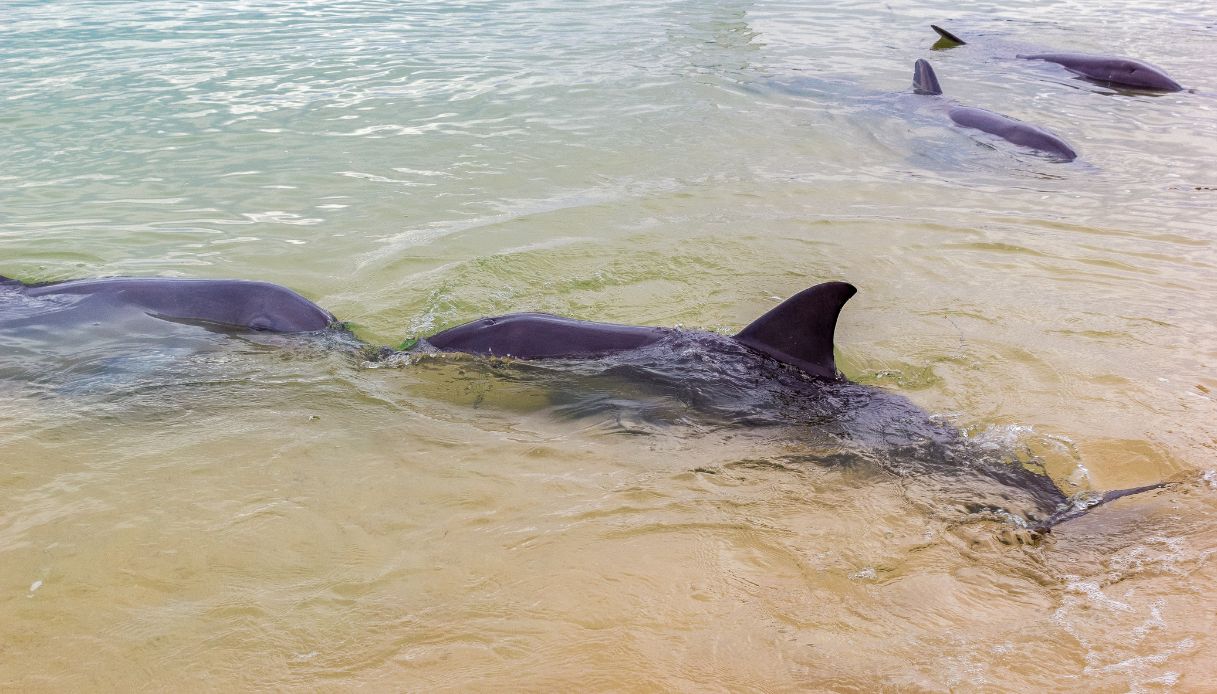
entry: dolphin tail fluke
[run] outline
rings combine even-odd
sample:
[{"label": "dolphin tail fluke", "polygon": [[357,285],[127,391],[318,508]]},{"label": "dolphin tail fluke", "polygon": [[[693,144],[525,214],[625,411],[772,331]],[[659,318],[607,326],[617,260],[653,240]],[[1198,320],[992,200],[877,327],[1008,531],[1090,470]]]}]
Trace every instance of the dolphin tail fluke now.
[{"label": "dolphin tail fluke", "polygon": [[1175,483],[1171,480],[1133,488],[1109,491],[1096,498],[1080,503],[1076,503],[1058,512],[1043,522],[1036,530],[1040,532],[1049,532],[1054,527],[1082,516],[1094,509],[1109,502],[1128,496],[1165,488]]},{"label": "dolphin tail fluke", "polygon": [[939,43],[946,44],[946,46],[962,45],[966,45],[966,42],[955,35],[939,26],[931,24],[931,28],[939,35],[940,39]]},{"label": "dolphin tail fluke", "polygon": [[915,94],[930,95],[942,95],[942,90],[934,71],[929,62],[924,59],[918,59],[915,64],[913,80],[913,89]]},{"label": "dolphin tail fluke", "polygon": [[811,287],[789,298],[750,324],[735,336],[736,340],[781,362],[795,366],[813,376],[837,381],[841,376],[836,367],[833,352],[835,327],[842,307],[858,291],[853,285],[842,282],[828,282]]}]

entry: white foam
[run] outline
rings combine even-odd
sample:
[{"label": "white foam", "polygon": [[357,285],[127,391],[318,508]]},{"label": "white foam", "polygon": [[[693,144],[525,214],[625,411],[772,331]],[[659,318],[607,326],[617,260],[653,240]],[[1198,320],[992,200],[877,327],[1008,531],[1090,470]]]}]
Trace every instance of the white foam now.
[{"label": "white foam", "polygon": [[851,574],[850,574],[849,578],[856,580],[873,580],[877,578],[877,571],[872,567],[867,567]]},{"label": "white foam", "polygon": [[1160,598],[1149,606],[1150,614],[1144,623],[1138,626],[1133,629],[1134,643],[1143,640],[1152,629],[1165,628],[1166,625],[1161,613],[1161,609],[1164,604],[1164,600]]},{"label": "white foam", "polygon": [[1075,576],[1068,576],[1066,588],[1068,592],[1077,593],[1087,596],[1093,604],[1123,612],[1132,612],[1133,608],[1128,604],[1109,597],[1103,592],[1097,581],[1089,580],[1081,580]]}]

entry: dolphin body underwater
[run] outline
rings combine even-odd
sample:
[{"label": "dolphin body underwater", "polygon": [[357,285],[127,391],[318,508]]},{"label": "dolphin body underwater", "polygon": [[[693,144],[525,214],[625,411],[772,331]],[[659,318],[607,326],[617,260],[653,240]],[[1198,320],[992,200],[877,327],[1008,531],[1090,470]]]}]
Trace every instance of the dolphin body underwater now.
[{"label": "dolphin body underwater", "polygon": [[[540,313],[518,313],[475,320],[421,339],[406,352],[383,348],[378,359],[453,353],[505,358],[510,365],[544,365],[543,383],[584,391],[607,388],[614,403],[621,383],[644,383],[654,392],[679,401],[682,413],[692,410],[719,424],[754,425],[795,424],[803,437],[820,438],[833,453],[817,461],[830,463],[852,447],[864,451],[858,459],[883,460],[878,467],[896,476],[952,478],[964,482],[964,512],[996,514],[1034,532],[1044,532],[1099,505],[1127,495],[1164,487],[1165,483],[1098,494],[1067,496],[1047,475],[1024,466],[977,453],[958,429],[938,422],[901,395],[848,381],[837,369],[833,354],[835,327],[842,307],[858,290],[846,282],[826,282],[798,292],[733,335],[679,329],[590,322]],[[29,330],[98,330],[108,319],[140,317],[179,328],[309,334],[345,331],[330,313],[289,289],[265,282],[152,278],[116,278],[29,285],[0,276],[0,342]],[[586,413],[588,403],[575,396],[574,410]]]},{"label": "dolphin body underwater", "polygon": [[[946,105],[947,115],[953,122],[962,127],[975,129],[995,135],[1014,144],[1046,153],[1065,161],[1071,161],[1077,158],[1077,153],[1069,144],[1056,135],[1042,128],[999,114],[979,108]],[[930,96],[941,96],[943,92],[934,70],[926,60],[918,59],[914,67],[913,89],[916,94]]]},{"label": "dolphin body underwater", "polygon": [[[1015,57],[1020,59],[1045,61],[1060,65],[1070,72],[1094,81],[1153,91],[1176,92],[1185,89],[1160,68],[1145,62],[1125,57],[1068,52],[1033,52],[1029,53],[1016,53]],[[949,47],[968,44],[967,42],[947,30],[935,25],[930,26],[941,38],[936,46]]]},{"label": "dolphin body underwater", "polygon": [[922,59],[915,62],[911,102],[909,93],[871,92],[850,82],[813,76],[769,79],[750,89],[762,94],[768,91],[799,98],[804,98],[813,94],[839,101],[850,100],[869,105],[884,106],[891,104],[893,96],[899,97],[899,103],[920,112],[931,112],[936,120],[943,116],[956,126],[985,132],[1059,162],[1068,162],[1077,159],[1077,152],[1065,140],[1045,129],[984,109],[962,106],[945,99],[924,99],[928,96],[940,97],[944,94],[938,79],[928,61]]}]

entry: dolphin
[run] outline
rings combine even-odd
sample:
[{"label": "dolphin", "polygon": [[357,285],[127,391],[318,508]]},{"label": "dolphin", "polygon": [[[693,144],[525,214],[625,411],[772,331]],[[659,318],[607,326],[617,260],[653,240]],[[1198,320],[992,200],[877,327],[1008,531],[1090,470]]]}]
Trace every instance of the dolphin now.
[{"label": "dolphin", "polygon": [[[1058,64],[1074,74],[1096,81],[1154,91],[1175,92],[1183,90],[1182,86],[1174,80],[1162,69],[1146,62],[1125,57],[1068,52],[1034,52],[1015,54],[1016,59],[1039,60]],[[941,37],[938,44],[947,47],[968,43],[954,34],[936,25],[929,25]]]},{"label": "dolphin", "polygon": [[29,285],[0,275],[0,326],[75,324],[144,316],[175,322],[197,323],[232,329],[277,332],[307,332],[323,330],[337,321],[331,314],[293,291],[278,285],[258,281],[157,278],[104,278]]},{"label": "dolphin", "polygon": [[1142,89],[1169,92],[1175,92],[1183,90],[1182,86],[1167,75],[1162,69],[1142,61],[1121,57],[1075,53],[1033,53],[1015,55],[1019,59],[1038,60],[1055,63],[1074,73],[1097,81],[1129,86]]},{"label": "dolphin", "polygon": [[[593,388],[607,379],[636,379],[664,385],[659,391],[679,392],[688,404],[701,409],[729,410],[738,422],[775,423],[764,412],[783,407],[785,421],[810,425],[838,440],[860,440],[871,448],[896,450],[899,460],[890,471],[903,475],[934,473],[983,481],[998,488],[985,504],[974,500],[965,505],[972,511],[992,511],[1010,517],[1003,505],[1022,504],[1028,529],[1042,533],[1097,506],[1128,495],[1162,488],[1165,483],[1079,496],[1066,495],[1047,475],[1006,461],[980,460],[957,429],[937,423],[903,396],[849,381],[837,368],[834,358],[835,329],[841,310],[858,289],[845,282],[825,282],[796,293],[733,335],[669,328],[593,322],[541,313],[518,313],[478,319],[420,339],[404,354],[461,353],[527,363],[548,362],[559,364],[558,378],[569,379],[580,373]],[[598,362],[599,370],[569,365]]]},{"label": "dolphin", "polygon": [[339,326],[331,314],[287,288],[264,282],[165,278],[111,278],[35,284],[0,277],[0,394],[23,393],[55,397],[86,398],[103,398],[108,406],[137,407],[144,392],[162,392],[166,403],[198,386],[224,381],[254,382],[269,366],[255,357],[263,350],[287,348],[300,357],[354,345],[355,338]]},{"label": "dolphin", "polygon": [[[1013,118],[982,109],[952,105],[947,107],[947,115],[953,122],[962,127],[976,129],[995,135],[1012,143],[1052,155],[1064,161],[1071,161],[1077,158],[1077,153],[1067,142],[1049,131]],[[937,77],[928,61],[919,58],[915,64],[913,83],[914,93],[922,95],[941,96],[943,92]]]}]

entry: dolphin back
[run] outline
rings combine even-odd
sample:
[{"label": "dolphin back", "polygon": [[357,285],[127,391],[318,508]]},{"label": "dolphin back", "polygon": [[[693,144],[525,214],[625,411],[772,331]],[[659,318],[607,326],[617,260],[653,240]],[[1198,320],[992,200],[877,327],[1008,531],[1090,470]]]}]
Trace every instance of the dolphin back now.
[{"label": "dolphin back", "polygon": [[796,294],[760,317],[733,337],[736,341],[779,361],[799,368],[813,376],[830,380],[844,380],[836,367],[833,353],[835,329],[839,314],[844,305],[858,291],[853,285],[842,282],[829,282],[814,286]]},{"label": "dolphin back", "polygon": [[1014,144],[1052,154],[1066,161],[1071,161],[1077,158],[1077,153],[1067,142],[1049,131],[1009,117],[982,109],[969,107],[954,107],[949,112],[949,116],[953,122],[963,127],[972,128],[998,136]]},{"label": "dolphin back", "polygon": [[658,341],[670,332],[666,329],[584,321],[541,313],[518,313],[479,319],[441,332],[424,339],[427,344],[441,351],[500,356],[527,359],[600,356],[639,348]]},{"label": "dolphin back", "polygon": [[[673,329],[591,322],[538,313],[520,313],[480,319],[441,332],[423,339],[427,345],[440,351],[505,356],[523,359],[600,356],[646,347],[674,333]],[[827,282],[804,290],[788,299],[753,322],[732,338],[737,343],[783,363],[794,366],[815,377],[835,381],[844,380],[836,368],[833,353],[835,327],[841,308],[857,291],[854,286],[843,282]]]}]

